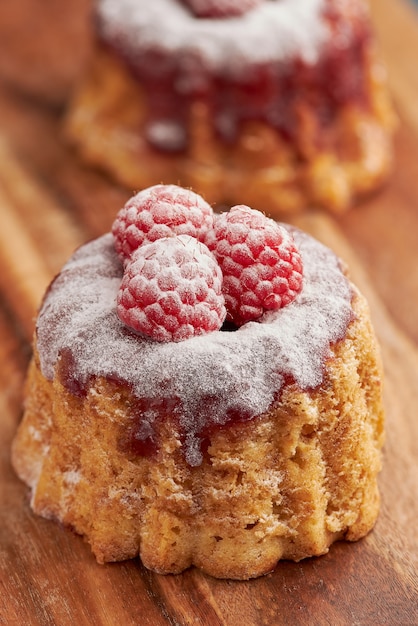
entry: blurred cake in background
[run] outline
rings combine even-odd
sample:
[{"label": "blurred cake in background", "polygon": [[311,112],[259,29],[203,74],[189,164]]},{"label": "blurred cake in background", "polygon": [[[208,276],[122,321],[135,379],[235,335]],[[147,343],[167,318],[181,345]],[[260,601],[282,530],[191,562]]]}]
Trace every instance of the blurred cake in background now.
[{"label": "blurred cake in background", "polygon": [[96,11],[97,43],[90,66],[71,103],[66,120],[66,134],[87,162],[103,169],[128,188],[137,190],[158,183],[175,183],[192,188],[217,205],[240,203],[243,196],[250,205],[275,215],[311,206],[338,212],[348,209],[359,197],[378,188],[391,170],[394,118],[386,89],[385,71],[377,52],[368,10],[363,0],[153,0],[99,0]]}]

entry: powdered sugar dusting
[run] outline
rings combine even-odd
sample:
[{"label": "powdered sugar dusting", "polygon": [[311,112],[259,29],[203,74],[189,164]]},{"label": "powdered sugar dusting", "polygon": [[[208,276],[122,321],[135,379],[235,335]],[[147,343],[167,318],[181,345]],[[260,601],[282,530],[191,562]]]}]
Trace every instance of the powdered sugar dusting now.
[{"label": "powdered sugar dusting", "polygon": [[160,52],[170,57],[180,57],[187,75],[187,63],[201,63],[209,71],[238,76],[247,68],[249,63],[260,64],[296,56],[308,63],[314,63],[318,57],[319,49],[330,34],[322,19],[322,12],[327,0],[284,0],[266,1],[239,17],[213,19],[196,18],[181,0],[104,0],[100,0],[97,9],[101,34],[104,39],[122,48],[134,63],[146,52]]},{"label": "powdered sugar dusting", "polygon": [[[200,440],[205,429],[213,425],[226,423],[235,416],[250,419],[267,411],[274,402],[286,378],[292,377],[302,389],[317,387],[322,381],[324,360],[329,353],[330,344],[344,337],[352,316],[350,284],[341,271],[339,260],[329,249],[301,231],[291,229],[305,265],[303,290],[291,304],[274,313],[266,314],[261,322],[249,322],[235,332],[215,332],[178,343],[162,344],[138,337],[124,326],[116,315],[116,297],[122,278],[122,266],[113,247],[113,237],[108,234],[80,248],[64,267],[47,292],[37,321],[37,340],[43,376],[53,379],[56,364],[64,354],[71,354],[71,378],[82,386],[87,384],[91,376],[112,377],[128,383],[136,396],[153,406],[166,402],[174,406],[185,437],[184,449],[187,461],[194,466],[201,462]],[[151,432],[156,410],[144,411],[144,432]]]}]

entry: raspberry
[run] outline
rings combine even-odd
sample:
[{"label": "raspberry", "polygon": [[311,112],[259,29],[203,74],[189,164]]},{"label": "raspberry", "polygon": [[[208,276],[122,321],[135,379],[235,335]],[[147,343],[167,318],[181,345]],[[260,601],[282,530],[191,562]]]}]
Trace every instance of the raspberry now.
[{"label": "raspberry", "polygon": [[260,4],[264,0],[185,0],[186,3],[197,17],[206,17],[213,18],[238,16],[243,14]]},{"label": "raspberry", "polygon": [[293,301],[302,287],[302,261],[291,234],[283,227],[265,216],[260,212],[243,205],[231,207],[229,212],[218,215],[215,219],[214,229],[208,232],[205,243],[214,254],[223,272],[223,289],[228,319],[239,327],[248,321],[259,319],[266,310],[277,310]]},{"label": "raspberry", "polygon": [[137,249],[126,266],[117,300],[117,312],[121,321],[136,331],[161,342],[173,341],[177,342],[220,329],[225,318],[226,314],[222,292],[222,273],[215,259],[206,246],[195,238],[185,235],[179,235],[160,239]]},{"label": "raspberry", "polygon": [[210,205],[204,201],[202,197],[190,190],[185,189],[175,185],[156,185],[140,192],[131,198],[119,212],[112,226],[116,250],[123,261],[127,261],[135,250],[142,245],[155,241],[159,238],[183,234],[192,236],[200,240],[204,238],[206,231],[213,227],[213,211]]}]

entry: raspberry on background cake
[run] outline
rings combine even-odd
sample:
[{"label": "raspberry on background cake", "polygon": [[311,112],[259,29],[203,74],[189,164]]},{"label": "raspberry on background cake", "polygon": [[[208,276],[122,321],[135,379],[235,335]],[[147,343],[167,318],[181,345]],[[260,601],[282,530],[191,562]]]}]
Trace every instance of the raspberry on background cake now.
[{"label": "raspberry on background cake", "polygon": [[183,0],[192,10],[195,15],[199,17],[217,18],[218,17],[231,17],[241,15],[260,4],[264,0]]},{"label": "raspberry on background cake", "polygon": [[[31,488],[31,507],[39,515],[59,521],[85,537],[99,563],[140,557],[145,566],[159,573],[178,573],[193,565],[218,578],[247,579],[271,572],[280,559],[301,559],[326,553],[333,542],[343,539],[357,541],[372,529],[379,511],[378,477],[384,433],[379,351],[366,302],[333,252],[305,233],[284,223],[277,224],[257,211],[242,205],[218,216],[208,213],[206,202],[170,185],[145,190],[120,209],[111,232],[77,249],[47,290],[40,308],[34,339],[34,353],[27,377],[24,416],[13,443],[12,460],[16,472]],[[231,287],[226,279],[232,269],[239,295],[258,298],[251,320],[235,317]],[[262,277],[268,267],[271,292],[249,283],[246,269]],[[177,232],[180,224],[190,226],[195,209],[201,210],[201,230],[193,234]],[[140,239],[146,229],[151,233],[156,221],[166,227],[154,241]],[[120,244],[131,227],[136,232],[129,249]],[[280,299],[274,291],[276,278],[281,277]],[[166,206],[165,224],[158,203]],[[215,310],[216,325],[207,323]],[[222,323],[229,309],[232,321]],[[148,323],[136,325],[144,316]]]},{"label": "raspberry on background cake", "polygon": [[394,117],[387,93],[385,71],[378,53],[365,0],[153,0],[98,0],[96,14],[97,43],[90,68],[75,94],[65,121],[66,135],[87,162],[99,167],[132,190],[160,183],[179,183],[202,194],[209,202],[229,206],[245,202],[274,216],[318,206],[337,213],[348,209],[362,196],[376,190],[387,178],[391,170]]}]

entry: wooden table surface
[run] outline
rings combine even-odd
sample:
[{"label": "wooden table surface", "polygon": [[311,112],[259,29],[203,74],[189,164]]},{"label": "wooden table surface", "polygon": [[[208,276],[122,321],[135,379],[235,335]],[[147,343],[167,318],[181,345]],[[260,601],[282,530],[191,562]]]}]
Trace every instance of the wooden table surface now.
[{"label": "wooden table surface", "polygon": [[394,175],[384,190],[340,219],[315,213],[298,218],[298,224],[335,249],[350,265],[355,280],[368,297],[384,360],[387,437],[380,483],[383,503],[377,524],[370,536],[355,544],[335,544],[327,556],[298,563],[281,563],[273,574],[250,582],[216,581],[193,569],[178,576],[159,576],[146,571],[138,560],[98,566],[83,540],[54,523],[34,516],[29,508],[27,488],[16,478],[10,464],[10,443],[21,415],[22,385],[29,358],[34,317],[45,287],[77,245],[108,230],[116,211],[130,194],[110,183],[98,173],[83,169],[62,141],[60,126],[64,102],[91,48],[86,18],[91,8],[89,0],[39,2],[35,0],[6,1],[0,4],[0,507],[0,625],[94,625],[147,626],[196,624],[239,626],[278,625],[418,625],[418,613],[418,249],[418,11],[402,0],[371,0],[373,15],[390,76],[390,84],[401,123],[396,138],[396,165]]}]

